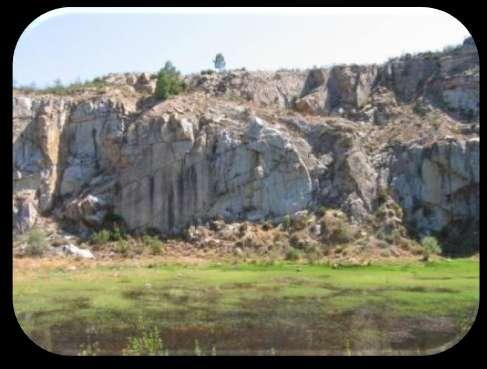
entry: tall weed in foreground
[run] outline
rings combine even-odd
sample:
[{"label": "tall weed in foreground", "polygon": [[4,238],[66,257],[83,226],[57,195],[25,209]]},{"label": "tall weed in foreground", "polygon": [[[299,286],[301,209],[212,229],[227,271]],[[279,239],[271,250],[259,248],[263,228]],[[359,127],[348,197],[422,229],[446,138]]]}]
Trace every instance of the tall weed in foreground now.
[{"label": "tall weed in foreground", "polygon": [[80,347],[80,351],[78,355],[79,356],[97,356],[100,350],[99,351],[99,346],[98,342],[94,342],[93,344],[87,343],[89,344],[82,344]]},{"label": "tall weed in foreground", "polygon": [[203,353],[202,352],[201,348],[200,348],[198,340],[196,338],[195,342],[195,346],[194,350],[195,356],[202,356]]},{"label": "tall weed in foreground", "polygon": [[124,356],[168,356],[169,352],[164,346],[162,339],[160,337],[158,329],[154,327],[150,330],[144,330],[139,337],[130,337],[129,340],[128,345],[122,352]]},{"label": "tall weed in foreground", "polygon": [[345,345],[346,355],[348,356],[352,356],[352,351],[351,346],[350,339],[346,339]]}]

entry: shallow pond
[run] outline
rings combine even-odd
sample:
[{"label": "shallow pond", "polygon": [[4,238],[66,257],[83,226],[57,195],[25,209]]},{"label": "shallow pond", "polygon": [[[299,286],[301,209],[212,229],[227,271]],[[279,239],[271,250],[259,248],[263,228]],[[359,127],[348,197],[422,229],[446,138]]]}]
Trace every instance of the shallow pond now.
[{"label": "shallow pond", "polygon": [[450,266],[419,270],[412,268],[363,268],[337,271],[326,267],[288,266],[267,268],[255,267],[167,268],[163,266],[155,268],[104,269],[70,273],[64,272],[18,277],[14,285],[14,300],[17,317],[25,332],[40,346],[52,352],[67,355],[89,354],[106,355],[119,355],[129,348],[131,354],[208,355],[417,355],[436,353],[454,345],[467,332],[475,318],[478,302],[478,263],[456,270]]}]

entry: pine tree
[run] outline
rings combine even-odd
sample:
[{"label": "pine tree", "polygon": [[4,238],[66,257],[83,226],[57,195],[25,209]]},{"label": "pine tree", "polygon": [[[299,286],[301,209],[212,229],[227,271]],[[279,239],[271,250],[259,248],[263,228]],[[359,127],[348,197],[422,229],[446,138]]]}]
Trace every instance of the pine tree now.
[{"label": "pine tree", "polygon": [[224,69],[226,64],[225,61],[224,57],[222,53],[218,53],[213,61],[214,64],[216,69],[220,70],[220,71]]}]

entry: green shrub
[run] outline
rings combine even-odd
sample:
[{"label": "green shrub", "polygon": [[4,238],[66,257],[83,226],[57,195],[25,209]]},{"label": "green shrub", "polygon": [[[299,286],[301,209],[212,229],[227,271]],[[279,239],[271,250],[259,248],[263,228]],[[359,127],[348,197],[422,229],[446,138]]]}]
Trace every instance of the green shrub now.
[{"label": "green shrub", "polygon": [[123,240],[125,239],[125,235],[121,228],[119,226],[115,226],[113,230],[110,233],[110,240],[113,241],[118,241]]},{"label": "green shrub", "polygon": [[108,230],[104,229],[94,233],[91,237],[91,243],[96,244],[100,244],[107,243],[110,239],[110,233]]},{"label": "green shrub", "polygon": [[47,244],[47,240],[46,236],[44,232],[38,229],[32,229],[27,236],[27,245],[25,251],[27,256],[41,256],[44,254]]},{"label": "green shrub", "polygon": [[377,194],[377,201],[379,205],[381,205],[385,203],[390,196],[389,191],[387,188],[382,187],[378,189]]},{"label": "green shrub", "polygon": [[431,236],[427,236],[421,239],[421,245],[423,249],[423,257],[425,261],[429,260],[429,258],[431,254],[437,254],[441,253],[441,248],[436,238]]},{"label": "green shrub", "polygon": [[353,138],[351,136],[345,135],[340,139],[340,143],[345,147],[343,148],[350,148],[353,144]]},{"label": "green shrub", "polygon": [[386,215],[386,208],[384,204],[383,204],[377,208],[375,212],[376,217],[380,220],[384,219]]},{"label": "green shrub", "polygon": [[282,223],[284,229],[286,230],[290,228],[291,223],[291,219],[289,215],[285,215],[287,216],[284,216]]},{"label": "green shrub", "polygon": [[162,246],[162,242],[156,237],[148,235],[144,235],[142,239],[144,246],[149,247],[151,251],[151,253],[155,255],[160,254]]},{"label": "green shrub", "polygon": [[293,248],[287,252],[285,258],[287,259],[285,260],[294,261],[299,260],[300,256],[300,252],[297,250]]},{"label": "green shrub", "polygon": [[309,264],[314,264],[318,262],[321,258],[322,257],[322,253],[320,251],[317,247],[311,247],[306,250],[306,259]]},{"label": "green shrub", "polygon": [[162,69],[158,72],[155,92],[155,96],[160,99],[166,99],[172,96],[177,95],[184,91],[185,87],[184,81],[181,80],[179,70],[178,72],[169,60]]},{"label": "green shrub", "polygon": [[353,240],[353,234],[349,225],[345,223],[343,223],[341,227],[336,229],[333,233],[331,237],[331,240],[336,243],[345,243],[349,242]]},{"label": "green shrub", "polygon": [[128,254],[129,248],[129,243],[127,240],[121,239],[117,242],[116,247],[116,252],[123,256],[125,256]]},{"label": "green shrub", "polygon": [[352,241],[355,237],[355,230],[349,223],[346,216],[343,212],[335,210],[327,210],[325,214],[320,223],[322,234],[321,238],[323,243],[337,244],[346,243]]}]

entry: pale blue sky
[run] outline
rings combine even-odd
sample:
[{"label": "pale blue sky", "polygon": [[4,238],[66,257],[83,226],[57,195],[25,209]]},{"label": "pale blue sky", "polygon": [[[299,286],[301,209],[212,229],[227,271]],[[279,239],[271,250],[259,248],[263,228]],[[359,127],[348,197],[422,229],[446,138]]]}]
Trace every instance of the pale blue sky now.
[{"label": "pale blue sky", "polygon": [[229,69],[243,67],[251,70],[269,70],[281,68],[304,68],[341,63],[380,63],[391,57],[407,52],[438,50],[447,45],[461,43],[470,33],[457,19],[437,9],[419,8],[415,10],[392,10],[362,11],[357,9],[350,14],[342,10],[324,12],[320,10],[282,11],[268,9],[260,13],[248,10],[228,12],[231,10],[206,10],[183,14],[175,10],[170,14],[160,13],[167,10],[144,9],[128,13],[123,10],[96,10],[67,8],[49,13],[33,22],[20,37],[14,54],[13,65],[13,76],[17,83],[24,85],[34,82],[41,88],[59,77],[66,84],[79,78],[83,80],[113,72],[146,71],[156,71],[169,59],[184,73],[195,72],[212,67],[211,59],[219,52],[223,52]]}]

